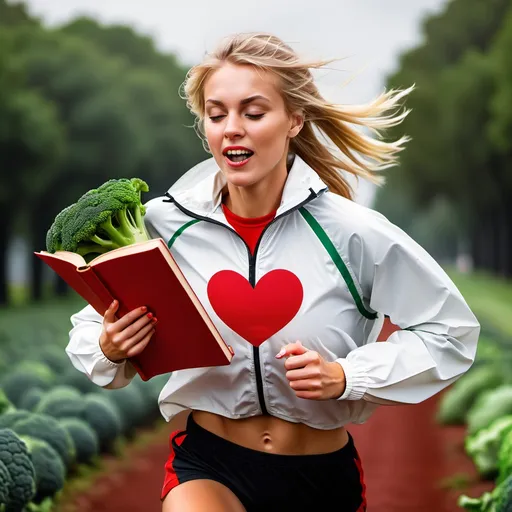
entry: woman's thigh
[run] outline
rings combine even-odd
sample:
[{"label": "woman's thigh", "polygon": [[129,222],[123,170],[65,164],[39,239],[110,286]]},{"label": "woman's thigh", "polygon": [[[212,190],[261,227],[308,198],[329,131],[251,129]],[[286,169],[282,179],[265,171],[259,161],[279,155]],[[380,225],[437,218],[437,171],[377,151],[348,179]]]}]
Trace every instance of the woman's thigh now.
[{"label": "woman's thigh", "polygon": [[197,479],[188,481],[178,485],[172,489],[164,499],[163,504],[162,512],[245,512],[245,509],[233,492],[225,486],[217,481],[205,479]]}]

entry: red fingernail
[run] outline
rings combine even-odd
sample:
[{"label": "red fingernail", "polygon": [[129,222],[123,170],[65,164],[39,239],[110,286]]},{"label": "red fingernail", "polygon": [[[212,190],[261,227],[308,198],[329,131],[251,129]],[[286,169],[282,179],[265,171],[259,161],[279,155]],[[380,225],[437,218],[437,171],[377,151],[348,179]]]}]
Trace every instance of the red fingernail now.
[{"label": "red fingernail", "polygon": [[151,312],[147,314],[147,316],[150,320],[153,316],[153,315]]},{"label": "red fingernail", "polygon": [[154,324],[156,324],[158,321],[156,317],[154,317],[151,322]]}]

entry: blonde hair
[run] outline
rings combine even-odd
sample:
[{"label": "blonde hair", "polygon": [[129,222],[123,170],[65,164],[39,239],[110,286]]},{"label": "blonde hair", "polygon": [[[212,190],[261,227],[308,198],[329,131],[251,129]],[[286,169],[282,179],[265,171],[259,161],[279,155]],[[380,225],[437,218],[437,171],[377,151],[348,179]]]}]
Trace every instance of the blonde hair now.
[{"label": "blonde hair", "polygon": [[[190,110],[196,117],[195,127],[203,142],[205,149],[209,151],[203,129],[205,102],[203,89],[206,79],[225,62],[241,65],[251,65],[258,69],[272,73],[280,79],[281,91],[288,114],[299,111],[304,115],[304,124],[298,135],[291,139],[289,150],[299,156],[316,171],[332,192],[353,200],[353,190],[341,171],[352,174],[356,179],[363,178],[379,185],[385,181],[377,173],[396,164],[398,153],[404,149],[404,144],[410,139],[405,136],[394,142],[383,142],[383,130],[398,125],[408,114],[409,110],[396,111],[401,101],[415,86],[405,90],[393,89],[383,93],[366,105],[344,105],[334,104],[324,99],[319,92],[310,69],[321,68],[336,59],[309,62],[301,60],[292,48],[274,35],[262,33],[233,34],[199,64],[190,69],[183,84],[184,97]],[[314,128],[331,142],[342,152],[333,151],[319,140]],[[358,126],[368,129],[375,137],[365,134]]]}]

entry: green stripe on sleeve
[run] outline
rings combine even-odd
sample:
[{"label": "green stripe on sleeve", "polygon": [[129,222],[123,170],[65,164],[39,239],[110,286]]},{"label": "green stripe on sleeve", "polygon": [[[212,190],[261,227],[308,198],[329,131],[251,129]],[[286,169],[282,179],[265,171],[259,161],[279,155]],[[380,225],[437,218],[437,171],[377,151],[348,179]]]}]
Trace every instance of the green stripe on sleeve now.
[{"label": "green stripe on sleeve", "polygon": [[365,317],[372,320],[377,318],[377,314],[367,310],[364,305],[361,297],[356,287],[353,279],[345,263],[338,252],[336,248],[327,234],[315,218],[309,211],[302,207],[299,211],[327,251],[343,278],[347,286],[360,313]]}]

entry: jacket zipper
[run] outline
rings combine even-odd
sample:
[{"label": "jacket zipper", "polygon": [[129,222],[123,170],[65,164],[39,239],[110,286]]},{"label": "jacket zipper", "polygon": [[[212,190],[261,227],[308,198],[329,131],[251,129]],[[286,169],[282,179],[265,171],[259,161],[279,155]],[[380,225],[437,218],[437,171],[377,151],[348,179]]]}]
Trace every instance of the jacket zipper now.
[{"label": "jacket zipper", "polygon": [[[247,249],[249,262],[249,282],[254,289],[256,282],[256,266],[257,254],[262,238],[269,227],[278,220],[296,211],[319,195],[310,188],[310,195],[303,201],[297,205],[283,213],[275,217],[263,230],[259,238],[255,247],[254,254],[251,254],[250,248],[242,237],[231,227],[221,222],[197,214],[188,210],[178,203],[175,200],[169,193],[164,194],[170,199],[163,201],[173,203],[185,214],[193,218],[221,226],[233,232],[237,237],[241,239]],[[263,415],[268,415],[268,411],[266,407],[263,389],[263,380],[261,370],[260,356],[259,347],[253,346],[253,358],[256,377],[257,392],[260,408]]]}]

